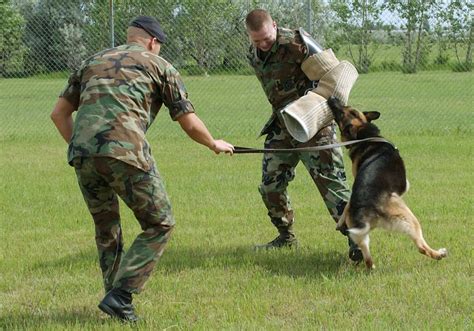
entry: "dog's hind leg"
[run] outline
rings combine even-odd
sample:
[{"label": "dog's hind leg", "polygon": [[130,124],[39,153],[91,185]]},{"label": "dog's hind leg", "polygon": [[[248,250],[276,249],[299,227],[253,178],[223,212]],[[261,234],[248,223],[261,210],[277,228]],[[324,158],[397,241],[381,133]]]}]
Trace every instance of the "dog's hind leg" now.
[{"label": "dog's hind leg", "polygon": [[410,187],[410,184],[407,178],[406,181],[406,187],[404,192],[400,194],[405,194],[409,191]]},{"label": "dog's hind leg", "polygon": [[432,249],[425,240],[422,233],[421,226],[415,215],[412,212],[399,195],[393,194],[389,199],[386,212],[388,212],[389,222],[381,222],[380,225],[386,229],[408,234],[418,248],[419,252],[434,259],[439,260],[447,256],[447,250],[444,248],[437,250]]},{"label": "dog's hind leg", "polygon": [[344,208],[343,212],[338,221],[336,226],[336,230],[346,233],[348,225],[348,219],[349,211],[350,201],[348,201]]},{"label": "dog's hind leg", "polygon": [[369,235],[370,229],[370,225],[366,224],[363,228],[352,228],[348,230],[351,238],[358,246],[361,249],[367,269],[374,269],[375,267],[370,253],[369,244],[370,240]]}]

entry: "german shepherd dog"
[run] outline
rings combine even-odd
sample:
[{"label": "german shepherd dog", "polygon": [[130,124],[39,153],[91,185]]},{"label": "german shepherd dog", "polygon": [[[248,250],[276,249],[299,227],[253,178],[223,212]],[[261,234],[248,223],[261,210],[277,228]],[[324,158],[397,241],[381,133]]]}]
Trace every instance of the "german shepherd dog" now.
[{"label": "german shepherd dog", "polygon": [[[420,253],[424,254],[434,259],[439,260],[447,256],[447,249],[432,250],[423,237],[420,223],[401,197],[409,189],[404,163],[396,147],[387,141],[369,141],[348,145],[349,155],[352,161],[352,171],[354,178],[351,197],[337,225],[338,230],[347,230],[351,238],[361,249],[367,269],[375,268],[369,249],[369,232],[377,227],[408,234],[416,245]],[[375,111],[362,113],[348,106],[343,106],[337,98],[332,97],[327,100],[341,132],[341,140],[346,141],[377,137],[383,139],[378,128],[372,122],[380,117],[380,113]]]}]

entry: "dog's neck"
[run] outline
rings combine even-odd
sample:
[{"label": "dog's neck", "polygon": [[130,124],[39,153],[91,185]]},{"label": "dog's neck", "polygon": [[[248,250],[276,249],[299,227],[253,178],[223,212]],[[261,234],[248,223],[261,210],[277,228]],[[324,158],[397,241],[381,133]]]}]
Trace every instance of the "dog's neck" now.
[{"label": "dog's neck", "polygon": [[380,137],[380,132],[379,128],[375,125],[371,123],[367,123],[358,130],[356,139],[362,139],[374,137]]},{"label": "dog's neck", "polygon": [[[366,123],[365,125],[358,130],[357,134],[355,139],[358,140],[375,137],[379,137],[382,138],[380,135],[380,131],[378,127],[375,125],[371,123]],[[351,159],[354,159],[355,155],[357,155],[358,151],[366,149],[366,153],[367,152],[372,149],[371,148],[367,149],[367,145],[371,143],[369,142],[364,142],[353,145],[347,148],[349,148],[349,155]]]}]

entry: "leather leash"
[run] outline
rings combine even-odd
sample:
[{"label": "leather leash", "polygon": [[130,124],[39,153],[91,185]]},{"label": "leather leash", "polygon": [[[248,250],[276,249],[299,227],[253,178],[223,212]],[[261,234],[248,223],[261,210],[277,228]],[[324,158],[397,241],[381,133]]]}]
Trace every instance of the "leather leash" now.
[{"label": "leather leash", "polygon": [[302,152],[309,152],[330,149],[359,143],[368,141],[375,142],[379,142],[388,143],[393,146],[395,146],[392,143],[385,139],[380,137],[372,137],[358,140],[354,140],[338,143],[329,144],[317,146],[306,147],[294,148],[272,149],[265,149],[251,148],[238,146],[234,146],[234,154],[239,154],[262,153],[279,153]]}]

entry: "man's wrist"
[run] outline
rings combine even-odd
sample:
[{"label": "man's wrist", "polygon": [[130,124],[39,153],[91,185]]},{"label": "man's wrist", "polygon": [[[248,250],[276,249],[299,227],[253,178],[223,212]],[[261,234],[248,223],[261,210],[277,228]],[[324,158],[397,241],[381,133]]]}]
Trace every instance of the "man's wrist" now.
[{"label": "man's wrist", "polygon": [[215,151],[216,149],[216,147],[217,145],[215,140],[214,139],[208,147],[210,150]]}]

